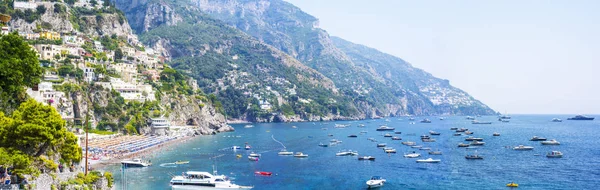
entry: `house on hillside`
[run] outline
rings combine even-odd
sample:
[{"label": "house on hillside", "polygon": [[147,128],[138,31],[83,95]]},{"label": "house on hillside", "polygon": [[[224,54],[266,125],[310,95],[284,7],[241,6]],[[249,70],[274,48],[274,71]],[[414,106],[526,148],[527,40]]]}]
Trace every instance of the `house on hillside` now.
[{"label": "house on hillside", "polygon": [[61,37],[60,33],[51,31],[43,31],[39,33],[39,38],[41,38],[53,40],[57,40],[61,39]]},{"label": "house on hillside", "polygon": [[36,9],[37,7],[36,3],[32,0],[28,0],[30,1],[14,1],[13,4],[13,8],[16,9],[24,10],[29,9]]},{"label": "house on hillside", "polygon": [[57,45],[43,44],[38,44],[34,45],[35,48],[38,53],[39,59],[45,60],[49,60],[54,58],[55,55],[60,55],[62,47],[62,46]]}]

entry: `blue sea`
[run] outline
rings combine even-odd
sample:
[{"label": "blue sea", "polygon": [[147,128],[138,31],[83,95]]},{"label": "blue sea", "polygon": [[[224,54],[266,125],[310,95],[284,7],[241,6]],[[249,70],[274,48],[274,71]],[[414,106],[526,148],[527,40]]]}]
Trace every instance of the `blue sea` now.
[{"label": "blue sea", "polygon": [[[372,176],[377,175],[387,179],[387,183],[380,189],[507,189],[506,184],[512,182],[518,183],[520,189],[598,189],[600,182],[600,116],[593,121],[568,121],[566,115],[513,115],[509,123],[498,122],[496,116],[484,116],[476,119],[483,121],[493,121],[492,125],[475,125],[461,116],[449,117],[442,121],[435,117],[428,117],[433,123],[418,123],[423,117],[416,117],[413,125],[406,117],[355,121],[285,123],[261,123],[252,128],[244,128],[244,124],[234,125],[235,132],[223,133],[212,136],[200,136],[156,152],[148,157],[155,165],[145,168],[129,168],[122,171],[119,165],[110,166],[104,169],[114,172],[116,189],[122,189],[126,185],[128,189],[169,189],[170,175],[178,175],[187,170],[212,172],[214,165],[219,173],[230,176],[235,184],[253,186],[257,189],[367,189],[365,182]],[[475,133],[470,136],[484,138],[485,145],[474,149],[458,148],[457,144],[464,142],[465,136],[454,136],[451,127],[466,128]],[[356,156],[339,157],[334,154],[343,149],[357,150],[360,155],[376,156],[376,161],[358,161]],[[413,151],[421,153],[421,159],[430,158],[441,159],[441,163],[416,163],[416,158],[404,158],[403,153]],[[442,151],[443,155],[428,155],[427,150],[421,150],[402,145],[402,141],[412,141],[424,147]],[[308,154],[308,159],[276,155],[283,146],[272,138],[279,141],[290,151]],[[541,145],[539,141],[528,141],[533,135],[560,141],[560,146]],[[441,136],[431,136],[438,141],[426,143],[420,141],[420,135],[427,134],[431,130],[441,132]],[[376,143],[386,143],[397,150],[398,154],[387,154],[377,147]],[[380,125],[394,127],[403,134],[376,131]],[[320,142],[327,143],[334,138],[343,141],[340,145],[325,147],[317,146]],[[563,158],[546,158],[546,153],[556,149],[564,154]],[[464,155],[476,152],[485,158],[482,160],[465,160]],[[521,145],[536,147],[530,151],[517,151],[506,147]],[[252,152],[263,154],[259,161],[249,161],[246,156]],[[274,176],[255,176],[254,171],[272,171]],[[387,133],[403,138],[398,142],[382,136]],[[190,164],[182,165],[168,164],[179,160],[189,160]],[[561,123],[549,121],[554,117],[564,119]],[[351,124],[345,128],[333,128],[337,124]],[[245,143],[252,145],[252,150],[243,150]],[[235,152],[229,148],[235,145],[243,148]],[[348,138],[352,134],[357,134],[358,138]],[[379,142],[372,142],[367,138],[374,138]],[[502,136],[491,136],[496,131]],[[236,154],[242,154],[243,158],[236,158]],[[359,128],[358,124],[364,124],[365,128]],[[125,185],[122,174],[126,175]],[[363,130],[369,132],[360,135]]]}]

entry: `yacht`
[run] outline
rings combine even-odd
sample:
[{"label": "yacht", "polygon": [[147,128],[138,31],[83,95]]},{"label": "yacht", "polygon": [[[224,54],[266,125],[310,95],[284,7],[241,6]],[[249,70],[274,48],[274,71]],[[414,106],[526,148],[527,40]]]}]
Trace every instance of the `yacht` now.
[{"label": "yacht", "polygon": [[242,186],[231,183],[230,179],[226,176],[222,175],[213,175],[207,172],[193,171],[184,172],[181,176],[174,176],[170,181],[170,185],[172,189],[250,189],[254,187],[248,186]]},{"label": "yacht", "polygon": [[461,129],[456,129],[455,133],[456,132],[464,132],[468,130],[467,128],[459,128]]},{"label": "yacht", "polygon": [[376,147],[385,147],[386,145],[386,143],[381,143],[376,145],[378,146]]},{"label": "yacht", "polygon": [[431,148],[427,147],[421,147],[423,148],[419,148],[419,150],[431,150]]},{"label": "yacht", "polygon": [[469,144],[472,146],[482,146],[486,143],[484,142],[483,142],[475,140],[476,141],[473,141]]},{"label": "yacht", "polygon": [[259,161],[259,157],[248,156],[248,160],[253,161]]},{"label": "yacht", "polygon": [[240,146],[232,146],[231,149],[236,150],[240,149]]},{"label": "yacht", "polygon": [[390,127],[384,125],[380,126],[380,127],[375,130],[377,131],[392,131],[396,129],[391,127]]},{"label": "yacht", "polygon": [[419,159],[415,161],[418,163],[438,163],[442,161],[440,159],[436,159],[428,158],[426,159]]},{"label": "yacht", "polygon": [[422,142],[436,142],[436,139],[432,139],[431,138],[427,139],[422,139]]},{"label": "yacht", "polygon": [[337,154],[336,152],[336,156],[353,156],[358,155],[358,152],[349,150],[350,151],[343,150],[341,152],[340,150]]},{"label": "yacht", "polygon": [[546,157],[551,158],[562,158],[563,154],[559,151],[552,151],[548,153],[547,153]]},{"label": "yacht", "polygon": [[466,138],[465,141],[483,141],[483,138],[478,138],[470,136]]},{"label": "yacht", "polygon": [[251,157],[261,157],[261,155],[257,153],[252,152],[248,155]]},{"label": "yacht", "polygon": [[560,145],[560,142],[559,142],[554,139],[547,141],[542,141],[541,144],[544,145]]},{"label": "yacht", "polygon": [[582,115],[578,115],[576,116],[571,118],[567,118],[567,120],[594,120],[594,117],[589,117]]},{"label": "yacht", "polygon": [[420,154],[413,151],[412,153],[406,154],[403,156],[406,158],[416,158],[421,156]]},{"label": "yacht", "polygon": [[474,133],[475,132],[470,131],[467,131],[463,132],[467,135],[470,135]]},{"label": "yacht", "polygon": [[475,118],[471,116],[467,116],[466,119],[469,120],[475,120]]},{"label": "yacht", "polygon": [[335,143],[341,143],[342,141],[336,139],[332,139],[331,141],[330,139],[330,142]]},{"label": "yacht", "polygon": [[431,123],[431,120],[430,120],[426,118],[420,121],[422,123]]},{"label": "yacht", "polygon": [[387,147],[383,148],[384,152],[387,153],[396,153],[396,149],[395,149],[391,147]]},{"label": "yacht", "polygon": [[122,160],[121,163],[123,165],[126,167],[144,167],[151,166],[152,164],[151,162],[147,161],[137,158],[130,160]]},{"label": "yacht", "polygon": [[308,157],[308,155],[306,154],[301,153],[303,152],[296,152],[298,153],[294,154],[294,157],[303,158]]},{"label": "yacht", "polygon": [[368,188],[375,188],[382,187],[386,181],[387,180],[379,176],[373,176],[371,179],[366,182]]},{"label": "yacht", "polygon": [[388,133],[384,134],[384,137],[392,137],[392,135]]},{"label": "yacht", "polygon": [[428,154],[431,155],[442,155],[442,152],[438,150],[436,151],[429,151]]},{"label": "yacht", "polygon": [[507,115],[501,115],[500,114],[499,119],[504,119],[502,120],[507,119],[511,119],[511,116]]},{"label": "yacht", "polygon": [[458,147],[468,147],[471,145],[468,144],[460,143],[459,142]]},{"label": "yacht", "polygon": [[419,149],[423,147],[422,145],[414,145],[416,146],[411,146],[411,148],[419,148]]},{"label": "yacht", "polygon": [[353,138],[356,138],[358,136],[356,135],[352,134],[347,137]]},{"label": "yacht", "polygon": [[440,135],[440,133],[438,132],[433,131],[429,131],[429,134],[432,135]]},{"label": "yacht", "polygon": [[402,140],[402,138],[395,136],[396,137],[392,137],[392,140]]},{"label": "yacht", "polygon": [[493,136],[500,136],[500,133],[496,132],[495,133],[494,131]]},{"label": "yacht", "polygon": [[245,125],[244,128],[253,128],[255,126],[251,125]]},{"label": "yacht", "polygon": [[472,124],[492,124],[492,122],[486,122],[474,120],[473,119]]},{"label": "yacht", "polygon": [[293,155],[294,152],[287,151],[286,149],[282,149],[278,154],[279,155]]},{"label": "yacht", "polygon": [[463,134],[459,133],[454,133],[453,136],[461,136]]},{"label": "yacht", "polygon": [[469,155],[466,155],[465,158],[468,159],[483,159],[483,157],[478,155],[479,154],[473,154]]},{"label": "yacht", "polygon": [[546,141],[547,139],[542,137],[534,136],[529,140],[532,141]]},{"label": "yacht", "polygon": [[404,141],[406,142],[402,142],[401,144],[409,146],[413,146],[417,144],[416,143],[411,141]]},{"label": "yacht", "polygon": [[245,150],[250,150],[251,148],[251,146],[247,144],[245,146]]},{"label": "yacht", "polygon": [[358,127],[365,127],[365,125],[363,124],[359,124]]},{"label": "yacht", "polygon": [[317,146],[324,147],[328,147],[328,144],[319,143],[319,145]]},{"label": "yacht", "polygon": [[562,122],[562,120],[557,118],[553,118],[552,121],[553,122]]},{"label": "yacht", "polygon": [[357,160],[369,160],[374,161],[375,159],[375,157],[371,156],[362,156],[357,158],[359,159]]},{"label": "yacht", "polygon": [[450,130],[457,130],[459,128],[455,127],[451,127],[453,128],[450,128]]},{"label": "yacht", "polygon": [[513,148],[513,150],[532,150],[535,148],[531,146],[518,145],[520,146],[518,146]]}]

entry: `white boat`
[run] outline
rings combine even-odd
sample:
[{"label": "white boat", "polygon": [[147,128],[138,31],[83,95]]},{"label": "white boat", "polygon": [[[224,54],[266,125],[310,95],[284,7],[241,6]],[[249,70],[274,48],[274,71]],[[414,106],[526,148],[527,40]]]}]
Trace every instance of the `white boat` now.
[{"label": "white boat", "polygon": [[563,154],[559,151],[552,151],[548,153],[547,153],[546,157],[551,158],[562,158]]},{"label": "white boat", "polygon": [[431,150],[431,148],[427,147],[421,147],[423,148],[419,148],[419,150]]},{"label": "white boat", "polygon": [[416,158],[422,156],[418,153],[414,152],[408,154],[404,154],[404,157],[407,158]]},{"label": "white boat", "polygon": [[336,153],[336,156],[353,156],[358,155],[358,152],[349,150],[341,150],[343,151],[338,151],[340,152]]},{"label": "white boat", "polygon": [[390,127],[384,125],[380,126],[380,127],[375,130],[377,131],[392,131],[396,129],[391,127]]},{"label": "white boat", "polygon": [[465,141],[483,141],[483,138],[478,138],[470,136],[466,138],[465,137]]},{"label": "white boat", "polygon": [[466,119],[469,120],[474,120],[475,118],[471,116],[467,116]]},{"label": "white boat", "polygon": [[394,136],[396,137],[392,137],[392,140],[402,140],[402,138],[398,137]]},{"label": "white boat", "polygon": [[122,160],[121,163],[123,165],[126,167],[145,167],[153,165],[150,163],[152,162],[147,161],[137,158],[136,159],[128,160]]},{"label": "white boat", "polygon": [[248,159],[251,161],[259,161],[259,157],[248,156]]},{"label": "white boat", "polygon": [[363,157],[358,157],[358,160],[369,160],[374,161],[375,159],[375,157],[371,156],[361,156]]},{"label": "white boat", "polygon": [[261,155],[257,153],[252,152],[248,155],[251,157],[261,157]]},{"label": "white boat", "polygon": [[232,146],[231,149],[235,150],[240,149],[240,146]]},{"label": "white boat", "polygon": [[253,128],[255,126],[251,125],[245,125],[244,128]]},{"label": "white boat", "polygon": [[384,152],[387,153],[396,153],[396,149],[395,149],[391,147],[387,147],[383,148]]},{"label": "white boat", "polygon": [[401,144],[409,146],[413,146],[417,144],[416,143],[411,141],[404,141],[406,142],[402,142]]},{"label": "white boat", "polygon": [[552,121],[553,122],[562,122],[562,120],[557,118],[553,118]]},{"label": "white boat", "polygon": [[387,180],[379,176],[373,176],[371,179],[366,182],[368,188],[375,188],[382,187],[386,181]]},{"label": "white boat", "polygon": [[298,153],[294,154],[294,157],[303,158],[308,157],[308,155],[306,154],[301,153],[303,152],[296,152]]},{"label": "white boat", "polygon": [[419,159],[415,161],[418,163],[438,163],[442,161],[440,159],[436,159],[428,158],[426,159]]},{"label": "white boat", "polygon": [[500,136],[500,133],[496,132],[495,133],[494,131],[493,136]]},{"label": "white boat", "polygon": [[529,140],[532,141],[546,141],[547,139],[543,137],[534,136]]},{"label": "white boat", "polygon": [[247,144],[245,146],[245,150],[250,150],[251,148],[251,146]]},{"label": "white boat", "polygon": [[411,148],[422,148],[422,146],[420,145],[413,145],[415,146],[411,146]]},{"label": "white boat", "polygon": [[532,150],[535,148],[531,146],[518,145],[520,146],[518,146],[513,148],[513,150]]},{"label": "white boat", "polygon": [[431,155],[442,155],[442,152],[438,150],[436,151],[429,151],[428,154]]},{"label": "white boat", "polygon": [[385,147],[388,145],[385,143],[381,143],[377,144],[377,147]]},{"label": "white boat", "polygon": [[467,131],[463,132],[467,135],[470,135],[474,133],[475,132],[470,131]]},{"label": "white boat", "polygon": [[428,138],[430,139],[422,139],[422,142],[436,142],[436,139]]},{"label": "white boat", "polygon": [[286,149],[282,149],[278,154],[279,155],[293,155],[294,152],[287,151]]},{"label": "white boat", "polygon": [[476,141],[473,141],[469,144],[472,146],[482,146],[486,143],[484,142],[483,142],[475,140]]},{"label": "white boat", "polygon": [[541,144],[544,145],[560,145],[560,142],[559,142],[554,139],[547,141],[542,141]]},{"label": "white boat", "polygon": [[347,127],[351,125],[349,124],[335,124],[334,128],[346,128]]},{"label": "white boat", "polygon": [[440,135],[440,133],[438,132],[433,131],[429,131],[430,135]]},{"label": "white boat", "polygon": [[231,183],[230,179],[226,176],[222,175],[213,175],[207,172],[193,171],[183,172],[181,176],[174,176],[170,181],[170,185],[172,189],[250,189],[254,187],[248,186],[242,186]]},{"label": "white boat", "polygon": [[384,137],[392,137],[392,135],[388,133],[384,134]]},{"label": "white boat", "polygon": [[332,139],[331,141],[330,139],[330,142],[335,143],[341,143],[342,141],[336,139]]}]

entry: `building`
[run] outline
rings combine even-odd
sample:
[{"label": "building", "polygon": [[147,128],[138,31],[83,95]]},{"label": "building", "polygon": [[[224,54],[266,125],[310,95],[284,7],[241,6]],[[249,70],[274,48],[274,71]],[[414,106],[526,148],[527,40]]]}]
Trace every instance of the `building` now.
[{"label": "building", "polygon": [[8,26],[5,26],[1,27],[1,29],[0,34],[5,35],[9,34],[10,32],[10,28]]},{"label": "building", "polygon": [[160,76],[157,70],[147,70],[142,73],[143,75],[147,76],[147,79],[150,80],[154,82],[159,80],[160,78]]},{"label": "building", "polygon": [[60,33],[51,31],[43,31],[39,33],[39,38],[43,38],[53,40],[57,40],[61,39],[61,37]]},{"label": "building", "polygon": [[156,135],[165,135],[167,130],[171,127],[169,120],[166,118],[151,118],[151,125],[152,133]]},{"label": "building", "polygon": [[79,46],[84,45],[85,41],[82,37],[73,35],[68,35],[66,36],[62,36],[63,42],[66,44],[78,45]]},{"label": "building", "polygon": [[61,51],[63,48],[64,47],[57,45],[41,44],[37,44],[34,46],[38,53],[39,59],[45,60],[49,60],[54,58],[55,55],[60,55]]},{"label": "building", "polygon": [[26,2],[18,1],[14,1],[13,4],[14,9],[19,9],[23,10],[28,9],[36,9],[37,6],[35,2],[31,0]]},{"label": "building", "polygon": [[137,67],[135,64],[127,63],[118,63],[116,64],[111,64],[109,67],[109,69],[113,69],[114,70],[121,75],[121,79],[125,82],[136,82],[138,73],[137,71]]},{"label": "building", "polygon": [[110,82],[97,82],[95,83],[102,86],[105,88],[112,89],[120,93],[121,97],[129,101],[133,100],[142,102],[146,101],[152,101],[156,100],[154,91],[151,85],[136,85],[129,83],[125,82],[118,78],[110,78]]},{"label": "building", "polygon": [[268,101],[262,100],[260,102],[259,100],[260,108],[263,110],[268,110],[272,109],[272,106]]},{"label": "building", "polygon": [[100,44],[102,43],[98,41],[94,41],[94,49],[99,52],[105,51],[104,50],[104,48],[102,44]]},{"label": "building", "polygon": [[40,38],[40,37],[39,33],[29,33],[19,32],[19,35],[28,40],[35,40]]},{"label": "building", "polygon": [[84,73],[84,81],[88,82],[89,83],[90,83],[96,80],[96,77],[94,71],[96,69],[88,67],[84,67],[83,69]]}]

